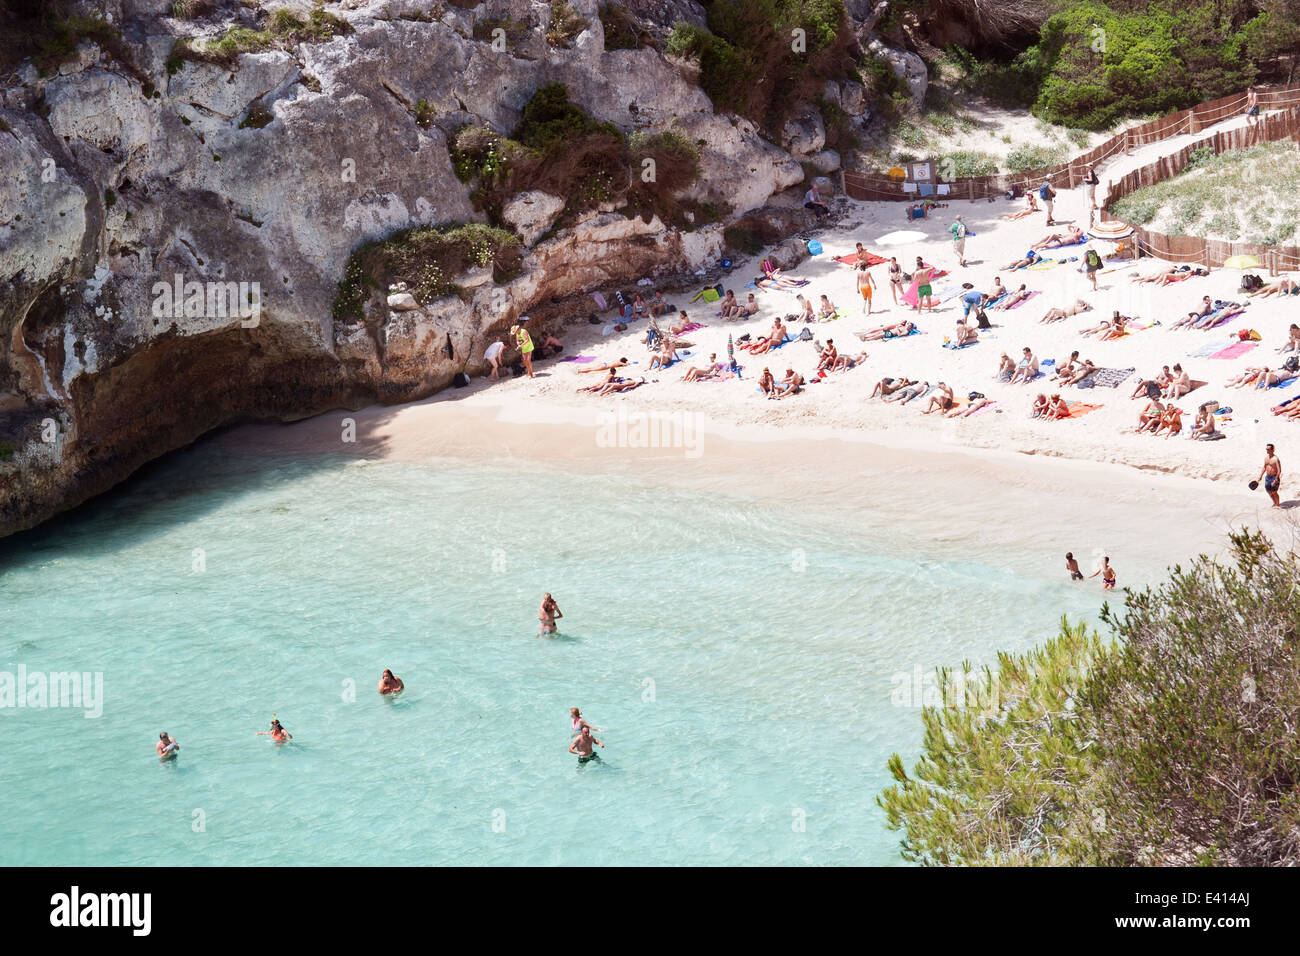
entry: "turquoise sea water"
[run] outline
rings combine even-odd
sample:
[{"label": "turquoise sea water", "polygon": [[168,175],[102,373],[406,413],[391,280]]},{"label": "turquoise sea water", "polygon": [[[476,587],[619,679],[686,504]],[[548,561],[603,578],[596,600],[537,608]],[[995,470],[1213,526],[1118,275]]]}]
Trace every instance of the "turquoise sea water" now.
[{"label": "turquoise sea water", "polygon": [[[0,864],[893,864],[900,858],[875,801],[892,750],[914,759],[922,735],[917,707],[898,705],[937,664],[993,661],[997,649],[1023,649],[1053,635],[1061,614],[1095,616],[1101,593],[1062,582],[1059,557],[1028,548],[1006,555],[989,552],[977,533],[946,532],[942,541],[856,506],[793,507],[754,497],[667,489],[646,481],[507,464],[246,460],[211,442],[170,458],[111,495],[34,533],[0,543],[0,670],[103,672],[103,716],[90,720],[74,709],[0,708]],[[607,745],[603,764],[579,768],[568,750],[568,707],[580,706]],[[559,640],[536,637],[536,604],[549,589],[565,612]],[[374,684],[387,666],[408,685],[399,701],[379,699]],[[152,751],[161,729],[179,739],[180,760],[161,766]],[[281,747],[258,735],[275,712],[296,739]]]}]

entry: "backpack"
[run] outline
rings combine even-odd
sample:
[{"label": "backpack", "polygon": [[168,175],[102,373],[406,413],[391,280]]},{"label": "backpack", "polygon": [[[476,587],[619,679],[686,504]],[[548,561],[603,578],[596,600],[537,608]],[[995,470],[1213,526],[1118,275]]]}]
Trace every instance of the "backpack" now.
[{"label": "backpack", "polygon": [[806,325],[797,338],[798,341],[813,341],[813,335]]},{"label": "backpack", "polygon": [[1161,391],[1158,385],[1154,382],[1148,382],[1146,389],[1147,398],[1154,400],[1159,398],[1161,394]]},{"label": "backpack", "polygon": [[466,387],[470,384],[470,380],[468,376],[465,372],[457,372],[453,379],[453,383],[454,387],[461,388]]},{"label": "backpack", "polygon": [[1086,264],[1090,267],[1096,268],[1101,266],[1101,259],[1098,253],[1094,250],[1089,250],[1085,257]]},{"label": "backpack", "polygon": [[1040,187],[1039,192],[1040,198],[1044,200],[1050,200],[1056,195],[1055,191],[1049,184],[1045,183]]},{"label": "backpack", "polygon": [[1284,362],[1283,367],[1292,372],[1300,371],[1300,357],[1293,354]]}]

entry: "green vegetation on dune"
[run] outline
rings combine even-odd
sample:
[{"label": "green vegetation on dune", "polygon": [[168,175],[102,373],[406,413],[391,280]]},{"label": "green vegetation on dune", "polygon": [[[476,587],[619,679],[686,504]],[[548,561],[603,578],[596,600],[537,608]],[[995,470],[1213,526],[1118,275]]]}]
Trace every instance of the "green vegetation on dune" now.
[{"label": "green vegetation on dune", "polygon": [[1111,205],[1111,212],[1120,219],[1172,235],[1188,235],[1269,245],[1300,245],[1297,227],[1300,222],[1300,197],[1291,186],[1300,176],[1300,154],[1288,140],[1215,155],[1209,148],[1197,149],[1180,175],[1127,195]]},{"label": "green vegetation on dune", "polygon": [[1127,595],[1122,613],[1105,606],[1100,617],[1115,637],[1111,642],[1069,624],[1042,648],[1023,655],[999,655],[997,669],[942,671],[935,706],[925,706],[923,755],[910,773],[897,753],[888,762],[896,783],[878,796],[890,827],[901,831],[904,858],[932,865],[1297,865],[1300,859],[1300,746],[1293,725],[1300,708],[1300,603],[1293,598],[1300,581],[1300,561],[1256,533],[1232,534],[1229,555],[1223,560],[1200,557],[1186,571],[1176,566],[1162,585]]}]

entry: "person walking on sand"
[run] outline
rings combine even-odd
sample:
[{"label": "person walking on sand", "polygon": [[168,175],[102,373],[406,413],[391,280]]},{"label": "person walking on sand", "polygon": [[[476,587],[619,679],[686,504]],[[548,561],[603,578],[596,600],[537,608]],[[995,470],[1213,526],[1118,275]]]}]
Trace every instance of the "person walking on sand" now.
[{"label": "person walking on sand", "polygon": [[556,620],[564,617],[551,593],[545,593],[540,606],[538,615],[539,621],[539,636],[557,634]]},{"label": "person walking on sand", "polygon": [[1274,508],[1281,508],[1279,493],[1281,476],[1281,464],[1275,453],[1274,445],[1270,443],[1266,447],[1266,457],[1259,478],[1251,484],[1252,490],[1257,487],[1261,478],[1264,483],[1264,488],[1271,500]]},{"label": "person walking on sand", "polygon": [[857,286],[863,299],[864,315],[870,315],[873,295],[873,291],[876,287],[868,266],[865,262],[858,263]]},{"label": "person walking on sand", "polygon": [[966,262],[964,256],[964,252],[966,241],[967,229],[964,223],[961,215],[957,215],[950,227],[950,233],[952,233],[954,249],[961,267],[966,267]]},{"label": "person walking on sand", "polygon": [[1053,215],[1056,192],[1052,186],[1051,177],[1047,175],[1044,179],[1039,189],[1039,195],[1045,206],[1047,216],[1046,225],[1051,226],[1055,225]]},{"label": "person walking on sand", "polygon": [[578,755],[578,763],[581,765],[593,760],[600,760],[599,756],[594,753],[593,744],[599,745],[603,749],[605,743],[593,737],[590,725],[584,722],[580,728],[579,734],[572,741],[569,748],[569,752]]},{"label": "person walking on sand", "polygon": [[1258,93],[1253,86],[1247,88],[1246,99],[1246,114],[1248,126],[1253,129],[1257,125],[1260,110],[1258,99]]},{"label": "person walking on sand", "polygon": [[[532,354],[534,350],[534,344],[528,331],[519,324],[512,326],[511,331],[521,352],[523,363],[529,379],[534,377],[532,365]],[[521,321],[526,321],[527,317],[523,317]]]},{"label": "person walking on sand", "polygon": [[1086,191],[1087,204],[1090,212],[1096,208],[1096,188],[1099,184],[1099,180],[1095,168],[1092,164],[1088,164],[1085,172],[1083,181]]},{"label": "person walking on sand", "polygon": [[1103,590],[1114,590],[1116,583],[1116,576],[1114,570],[1109,563],[1109,558],[1104,556],[1102,559],[1102,564],[1089,578],[1097,577],[1098,573],[1102,575],[1102,582]]},{"label": "person walking on sand", "polygon": [[1086,272],[1086,276],[1091,283],[1094,291],[1097,291],[1097,275],[1102,265],[1102,260],[1098,252],[1090,246],[1087,246],[1084,256],[1084,267]]},{"label": "person walking on sand", "polygon": [[1078,563],[1071,552],[1067,552],[1065,556],[1067,570],[1070,574],[1072,581],[1084,580],[1084,576],[1079,568]]}]

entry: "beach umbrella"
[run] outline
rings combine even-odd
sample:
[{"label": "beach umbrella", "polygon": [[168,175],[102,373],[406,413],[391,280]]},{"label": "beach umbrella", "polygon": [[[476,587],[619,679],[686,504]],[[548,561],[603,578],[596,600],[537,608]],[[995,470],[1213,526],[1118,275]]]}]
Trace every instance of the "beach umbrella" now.
[{"label": "beach umbrella", "polygon": [[727,345],[727,356],[728,354],[729,365],[734,366],[734,346],[733,335],[729,333]]},{"label": "beach umbrella", "polygon": [[1235,255],[1227,259],[1224,263],[1225,268],[1240,269],[1257,268],[1261,266],[1260,261],[1255,257],[1248,255]]}]

